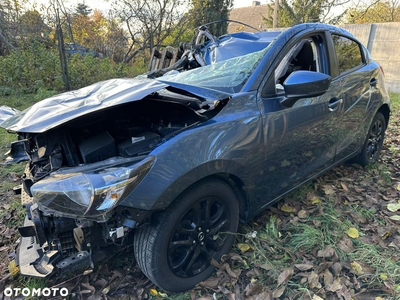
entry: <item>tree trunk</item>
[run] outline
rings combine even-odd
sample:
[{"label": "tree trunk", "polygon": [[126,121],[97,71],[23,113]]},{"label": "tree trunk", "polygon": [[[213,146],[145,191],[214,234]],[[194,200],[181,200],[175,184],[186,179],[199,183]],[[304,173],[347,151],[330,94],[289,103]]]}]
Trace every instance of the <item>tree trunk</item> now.
[{"label": "tree trunk", "polygon": [[8,42],[6,37],[3,34],[1,28],[0,29],[0,41],[4,43],[5,44],[7,48],[10,52],[16,50],[16,48]]},{"label": "tree trunk", "polygon": [[63,33],[59,16],[58,11],[57,14],[57,21],[56,32],[58,43],[58,47],[61,65],[63,79],[67,92],[71,89],[70,85],[70,81],[68,73],[68,64],[65,52],[65,47],[64,42]]}]

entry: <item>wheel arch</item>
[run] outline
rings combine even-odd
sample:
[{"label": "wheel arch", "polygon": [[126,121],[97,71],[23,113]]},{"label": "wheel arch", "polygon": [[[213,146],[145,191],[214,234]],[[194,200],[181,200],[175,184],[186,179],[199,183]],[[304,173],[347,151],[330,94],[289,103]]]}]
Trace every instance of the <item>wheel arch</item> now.
[{"label": "wheel arch", "polygon": [[[240,222],[244,222],[247,220],[249,207],[248,194],[246,186],[242,179],[238,177],[238,176],[228,172],[218,172],[203,177],[193,182],[185,188],[178,194],[174,197],[169,199],[168,207],[169,206],[186,192],[194,186],[208,180],[212,180],[213,179],[222,181],[226,184],[232,189],[235,194],[238,201],[239,207],[239,212]],[[160,210],[153,212],[151,219],[156,218],[157,214]]]},{"label": "wheel arch", "polygon": [[384,104],[378,109],[377,113],[380,112],[382,113],[385,118],[386,124],[386,128],[388,127],[390,116],[390,109],[388,104]]}]

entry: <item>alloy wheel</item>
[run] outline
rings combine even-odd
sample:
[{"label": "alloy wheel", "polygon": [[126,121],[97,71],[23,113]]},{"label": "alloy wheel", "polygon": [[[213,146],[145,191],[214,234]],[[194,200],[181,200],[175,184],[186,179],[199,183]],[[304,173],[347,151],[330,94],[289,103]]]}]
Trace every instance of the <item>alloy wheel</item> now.
[{"label": "alloy wheel", "polygon": [[209,267],[211,259],[223,248],[227,235],[223,233],[229,231],[230,221],[229,210],[226,203],[220,199],[215,197],[207,197],[195,203],[189,208],[181,219],[177,222],[170,240],[168,248],[168,262],[173,273],[179,277],[191,277],[200,273]]}]

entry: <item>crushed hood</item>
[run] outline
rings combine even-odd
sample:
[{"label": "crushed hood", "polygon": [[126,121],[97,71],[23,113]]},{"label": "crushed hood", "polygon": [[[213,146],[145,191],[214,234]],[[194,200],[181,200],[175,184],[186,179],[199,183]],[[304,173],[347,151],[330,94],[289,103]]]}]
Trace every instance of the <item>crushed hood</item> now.
[{"label": "crushed hood", "polygon": [[100,82],[83,88],[78,90],[63,93],[41,101],[21,112],[5,107],[0,107],[0,126],[12,132],[20,132],[41,133],[81,116],[110,107],[126,103],[140,100],[149,95],[165,88],[172,88],[174,92],[181,92],[192,95],[202,100],[220,100],[228,97],[229,95],[218,91],[192,86],[158,80],[144,79],[132,78],[134,79],[114,79]]}]

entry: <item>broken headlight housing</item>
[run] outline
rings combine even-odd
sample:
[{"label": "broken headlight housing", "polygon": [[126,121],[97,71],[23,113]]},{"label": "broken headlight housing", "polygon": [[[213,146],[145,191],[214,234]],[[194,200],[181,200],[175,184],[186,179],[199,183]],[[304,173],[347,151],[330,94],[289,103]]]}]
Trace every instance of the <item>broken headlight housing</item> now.
[{"label": "broken headlight housing", "polygon": [[35,201],[41,210],[45,213],[63,216],[80,217],[97,220],[104,220],[110,211],[128,195],[140,182],[148,172],[155,161],[155,157],[151,156],[144,158],[113,158],[97,163],[74,168],[63,169],[53,173],[46,178],[34,184],[31,188],[31,192]]}]

